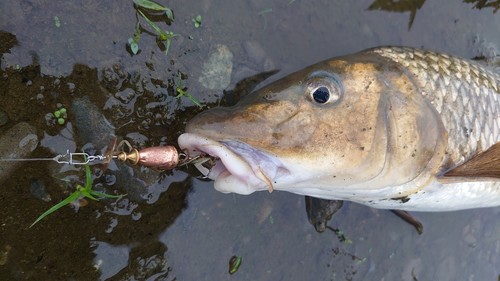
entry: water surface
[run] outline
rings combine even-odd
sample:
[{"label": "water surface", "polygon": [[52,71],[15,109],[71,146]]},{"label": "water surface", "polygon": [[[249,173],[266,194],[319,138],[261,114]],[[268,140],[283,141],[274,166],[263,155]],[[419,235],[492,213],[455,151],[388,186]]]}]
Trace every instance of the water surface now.
[{"label": "water surface", "polygon": [[[1,52],[0,109],[9,117],[1,132],[21,121],[34,125],[41,142],[32,157],[50,157],[69,149],[102,149],[111,133],[130,140],[136,147],[174,143],[187,121],[200,110],[187,99],[175,99],[175,88],[181,78],[191,94],[208,107],[217,104],[223,95],[223,90],[206,90],[199,81],[204,62],[219,44],[227,46],[233,55],[233,68],[229,90],[241,79],[274,68],[282,70],[267,80],[272,81],[317,61],[381,45],[403,45],[426,48],[469,58],[499,54],[500,42],[498,3],[482,7],[480,1],[398,1],[304,1],[300,0],[244,1],[158,1],[174,10],[175,20],[170,26],[160,22],[160,26],[177,34],[167,56],[159,49],[152,34],[143,30],[139,44],[141,52],[133,57],[126,49],[127,39],[133,36],[137,18],[132,1],[0,1]],[[347,203],[329,225],[344,232],[349,241],[343,243],[333,232],[317,233],[307,220],[303,197],[283,192],[261,193],[245,196],[217,193],[212,182],[199,180],[193,170],[181,170],[160,174],[155,171],[112,164],[104,176],[95,165],[96,187],[117,194],[128,193],[124,199],[92,202],[76,211],[66,206],[29,229],[37,216],[72,192],[76,181],[83,180],[83,171],[54,163],[26,163],[2,184],[0,196],[0,280],[497,280],[500,273],[500,207],[443,213],[416,213],[424,225],[424,235],[418,235],[414,229],[389,212]],[[71,108],[64,126],[56,125],[49,115],[60,105],[70,108],[74,100],[85,96],[93,106]],[[232,255],[242,256],[242,265],[234,275],[228,274],[228,262]],[[40,180],[52,201],[46,203],[33,189],[33,180]],[[82,123],[77,113],[90,116],[88,120],[108,119],[110,127],[98,122]],[[194,28],[191,18],[202,14],[202,27]],[[68,183],[57,178],[74,179]]]}]

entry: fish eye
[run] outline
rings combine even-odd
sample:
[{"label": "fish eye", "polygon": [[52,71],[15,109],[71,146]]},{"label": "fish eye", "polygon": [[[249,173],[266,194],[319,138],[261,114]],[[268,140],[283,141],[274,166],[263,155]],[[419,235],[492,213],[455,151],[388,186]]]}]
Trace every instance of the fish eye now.
[{"label": "fish eye", "polygon": [[330,93],[327,87],[323,86],[321,86],[312,91],[312,99],[318,103],[322,104],[327,103],[330,97]]},{"label": "fish eye", "polygon": [[312,73],[309,78],[307,84],[307,92],[310,96],[310,100],[318,104],[322,104],[335,103],[340,100],[343,93],[343,87],[339,77],[335,74],[323,71]]}]

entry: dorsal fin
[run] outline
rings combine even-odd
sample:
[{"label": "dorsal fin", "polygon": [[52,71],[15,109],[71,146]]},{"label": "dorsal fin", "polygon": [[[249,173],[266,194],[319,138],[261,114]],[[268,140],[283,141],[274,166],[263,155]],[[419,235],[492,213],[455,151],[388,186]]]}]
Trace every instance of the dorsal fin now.
[{"label": "dorsal fin", "polygon": [[485,151],[482,152],[474,156],[470,159],[464,163],[446,172],[442,177],[456,177],[479,178],[500,178],[500,142],[498,142]]}]

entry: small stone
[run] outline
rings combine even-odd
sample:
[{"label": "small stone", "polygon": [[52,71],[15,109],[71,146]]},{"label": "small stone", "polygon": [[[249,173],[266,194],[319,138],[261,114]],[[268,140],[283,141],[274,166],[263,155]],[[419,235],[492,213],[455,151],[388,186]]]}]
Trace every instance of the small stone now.
[{"label": "small stone", "polygon": [[71,82],[67,83],[68,88],[71,93],[73,93],[76,87],[74,83],[69,83]]},{"label": "small stone", "polygon": [[208,60],[204,63],[202,73],[199,78],[199,82],[206,88],[212,90],[216,90],[220,91],[228,87],[230,83],[232,71],[233,63],[232,64],[233,55],[227,46],[223,45],[217,45],[215,51],[210,55]]}]

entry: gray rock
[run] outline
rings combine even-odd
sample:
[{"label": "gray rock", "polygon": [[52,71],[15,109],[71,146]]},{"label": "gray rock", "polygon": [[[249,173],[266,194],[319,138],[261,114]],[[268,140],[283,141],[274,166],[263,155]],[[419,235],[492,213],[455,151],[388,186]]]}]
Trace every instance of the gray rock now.
[{"label": "gray rock", "polygon": [[228,87],[230,83],[233,65],[232,58],[233,60],[233,55],[227,46],[223,45],[217,45],[215,51],[209,56],[208,60],[204,63],[202,73],[199,78],[199,82],[206,88],[212,90],[222,90]]},{"label": "gray rock", "polygon": [[81,144],[92,143],[96,148],[101,149],[107,146],[114,136],[115,129],[108,120],[104,116],[96,105],[91,102],[89,96],[84,97],[73,100],[70,114],[74,114],[76,132]]},{"label": "gray rock", "polygon": [[[36,129],[32,126],[23,122],[17,124],[5,132],[0,138],[0,159],[12,159],[27,158],[38,145],[38,138],[36,134]],[[0,183],[7,179],[23,162],[15,161],[0,161]]]}]

